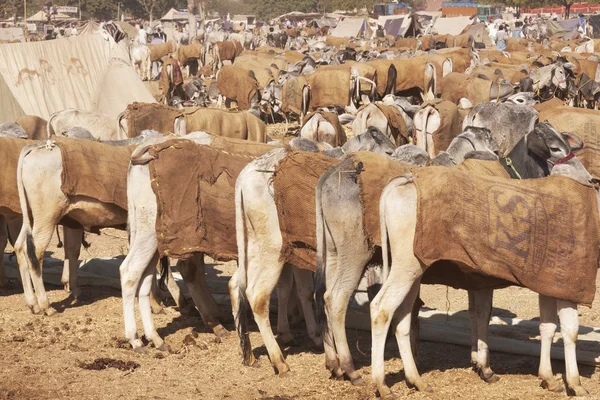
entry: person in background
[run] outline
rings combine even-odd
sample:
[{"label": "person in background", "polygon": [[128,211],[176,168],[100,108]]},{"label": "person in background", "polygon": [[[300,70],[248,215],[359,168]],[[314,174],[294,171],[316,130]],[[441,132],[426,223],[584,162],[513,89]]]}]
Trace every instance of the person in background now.
[{"label": "person in background", "polygon": [[71,36],[76,36],[78,33],[77,29],[72,23],[71,25]]},{"label": "person in background", "polygon": [[160,27],[158,27],[157,30],[157,37],[163,40],[163,43],[166,43],[167,41],[167,37],[162,28]]},{"label": "person in background", "polygon": [[139,28],[138,35],[138,40],[139,44],[147,44],[147,35],[146,31],[143,26]]},{"label": "person in background", "polygon": [[587,33],[587,29],[585,16],[581,13],[579,15],[578,22],[581,28],[581,32],[580,33],[585,36]]},{"label": "person in background", "polygon": [[506,40],[508,36],[506,31],[504,25],[500,25],[498,32],[496,34],[496,46],[497,50],[502,51],[506,50]]},{"label": "person in background", "polygon": [[515,23],[515,27],[512,29],[511,36],[513,38],[522,38],[523,36],[522,29],[523,23],[520,21],[516,21]]},{"label": "person in background", "polygon": [[383,27],[380,25],[378,25],[376,32],[376,37],[381,38],[382,38],[386,35],[385,34]]}]

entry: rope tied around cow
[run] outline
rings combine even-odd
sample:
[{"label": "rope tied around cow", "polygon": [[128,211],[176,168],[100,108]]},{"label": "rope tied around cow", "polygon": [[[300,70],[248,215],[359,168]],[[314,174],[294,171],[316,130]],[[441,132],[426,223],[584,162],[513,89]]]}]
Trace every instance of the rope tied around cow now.
[{"label": "rope tied around cow", "polygon": [[510,157],[500,157],[500,162],[504,165],[512,179],[517,179],[522,180],[522,178],[520,174],[516,169]]}]

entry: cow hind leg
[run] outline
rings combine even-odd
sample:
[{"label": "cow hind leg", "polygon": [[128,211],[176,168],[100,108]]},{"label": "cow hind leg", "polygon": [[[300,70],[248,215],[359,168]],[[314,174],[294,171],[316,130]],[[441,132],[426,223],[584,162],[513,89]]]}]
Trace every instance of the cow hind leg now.
[{"label": "cow hind leg", "polygon": [[43,261],[44,254],[49,244],[57,224],[53,222],[59,218],[42,218],[46,216],[40,216],[37,220],[33,217],[36,222],[32,230],[32,234],[27,240],[31,242],[31,250],[28,245],[28,250],[34,252],[28,257],[36,257],[28,265],[30,274],[37,299],[38,304],[41,310],[49,316],[54,314],[56,310],[50,307],[48,298],[45,289],[42,275]]},{"label": "cow hind leg", "polygon": [[30,238],[29,226],[24,225],[20,232],[15,244],[15,248],[19,270],[24,291],[24,295],[26,304],[34,314],[38,314],[41,310],[36,299],[29,270],[29,264],[32,262],[28,254],[34,250],[32,248],[33,244],[29,238]]},{"label": "cow hind leg", "polygon": [[9,283],[6,277],[4,263],[4,259],[3,254],[8,242],[8,229],[5,217],[0,216],[0,247],[3,251],[2,254],[2,258],[0,258],[0,287],[4,287]]},{"label": "cow hind leg", "polygon": [[153,343],[158,350],[164,351],[168,351],[169,347],[156,331],[152,316],[150,300],[149,296],[151,291],[153,275],[156,272],[154,267],[158,261],[158,254],[155,254],[150,263],[146,267],[142,274],[140,281],[138,295],[139,308],[142,322],[144,329],[144,336]]},{"label": "cow hind leg", "polygon": [[540,323],[539,327],[541,340],[541,346],[539,370],[538,373],[541,380],[541,386],[549,391],[560,392],[564,390],[563,386],[559,382],[554,376],[551,363],[551,347],[553,339],[557,326],[557,306],[556,299],[541,295],[539,295]]},{"label": "cow hind leg", "polygon": [[[270,297],[277,284],[283,268],[283,264],[279,259],[279,251],[266,251],[258,245],[253,246],[250,242],[248,245],[248,263],[246,297],[252,310],[253,314],[270,357],[271,362],[277,370],[280,375],[286,374],[290,369],[285,361],[280,348],[273,334],[269,318],[269,309]],[[265,268],[262,266],[268,266],[271,268]]]},{"label": "cow hind leg", "polygon": [[181,274],[204,322],[219,338],[228,335],[228,331],[219,323],[211,303],[215,303],[214,302],[205,281],[204,275],[205,271],[204,266],[203,254],[195,254],[191,259],[177,262],[177,269]]},{"label": "cow hind leg", "polygon": [[562,300],[557,300],[557,306],[564,346],[564,351],[566,367],[566,377],[568,392],[569,395],[580,396],[586,396],[590,394],[581,384],[577,363],[576,350],[576,344],[579,327],[577,305],[574,303]]},{"label": "cow hind leg", "polygon": [[305,318],[308,334],[317,347],[322,347],[322,338],[318,335],[317,328],[312,306],[314,290],[313,286],[312,271],[295,268],[293,272],[296,283],[297,292],[300,300]]},{"label": "cow hind leg", "polygon": [[[62,281],[66,289],[71,292],[71,296],[75,302],[76,302],[80,295],[80,290],[78,286],[78,278],[77,274],[78,266],[78,259],[80,254],[80,250],[83,237],[83,230],[75,229],[65,228],[63,229],[64,237],[64,246],[65,258],[63,270],[63,279]],[[65,277],[64,270],[68,271],[66,282],[64,279]]]},{"label": "cow hind leg", "polygon": [[294,344],[294,338],[291,332],[289,324],[289,317],[288,308],[290,296],[292,292],[293,282],[293,275],[292,266],[288,264],[285,264],[282,270],[282,272],[276,287],[277,289],[278,310],[277,321],[277,327],[278,337],[280,341],[287,345]]}]

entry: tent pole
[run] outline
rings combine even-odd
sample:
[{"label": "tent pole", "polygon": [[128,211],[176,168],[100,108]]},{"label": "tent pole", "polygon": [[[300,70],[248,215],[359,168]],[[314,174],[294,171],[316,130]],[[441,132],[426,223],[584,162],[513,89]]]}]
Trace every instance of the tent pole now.
[{"label": "tent pole", "polygon": [[[27,0],[24,0],[24,21],[22,22],[26,23],[27,17],[26,19],[27,11]],[[15,25],[17,21],[15,19]]]}]

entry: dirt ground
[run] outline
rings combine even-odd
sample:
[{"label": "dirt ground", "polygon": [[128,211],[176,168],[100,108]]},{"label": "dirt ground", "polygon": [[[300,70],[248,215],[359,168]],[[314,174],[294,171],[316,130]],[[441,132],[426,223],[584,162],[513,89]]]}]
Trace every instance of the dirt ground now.
[{"label": "dirt ground", "polygon": [[[25,306],[20,285],[12,281],[12,288],[0,290],[0,346],[2,353],[0,364],[0,399],[115,399],[119,398],[138,399],[363,399],[376,398],[370,384],[356,388],[347,381],[330,380],[325,368],[322,350],[313,347],[302,324],[293,328],[299,345],[285,349],[292,373],[282,378],[275,375],[255,325],[251,325],[253,349],[260,361],[259,367],[242,367],[237,338],[230,320],[225,325],[232,333],[220,342],[205,326],[198,315],[183,315],[173,307],[164,308],[164,313],[153,316],[159,332],[171,347],[171,352],[164,353],[151,348],[143,355],[135,354],[124,339],[120,293],[117,289],[84,286],[81,304],[69,306],[67,293],[57,286],[47,286],[52,304],[59,312],[51,317],[33,316]],[[468,399],[558,399],[566,395],[550,393],[540,388],[537,376],[537,358],[492,352],[492,366],[501,377],[500,382],[490,385],[481,381],[469,367],[469,348],[421,341],[419,360],[420,371],[435,391],[431,394],[418,393],[408,388],[405,382],[396,342],[391,337],[386,346],[386,363],[387,381],[398,396],[416,399],[447,399],[453,397]],[[510,288],[495,292],[494,315],[530,319],[536,316],[537,300],[534,294],[525,289]],[[102,236],[87,235],[92,247],[82,251],[82,258],[120,255],[126,252],[127,242],[124,232],[108,230]],[[440,286],[423,286],[422,297],[428,307],[443,310],[461,310],[466,308],[466,293]],[[366,381],[370,382],[370,333],[350,329],[349,341],[356,364]],[[580,367],[584,386],[594,395],[600,396],[599,374],[591,367]],[[581,324],[590,326],[597,324],[599,314],[596,309],[581,309]],[[229,275],[236,265],[215,263],[211,273]],[[54,239],[48,253],[59,259],[62,255]],[[555,374],[565,372],[561,362],[554,362]]]},{"label": "dirt ground", "polygon": [[[112,288],[86,286],[79,304],[70,306],[67,294],[60,287],[46,285],[51,303],[58,311],[53,317],[33,316],[25,305],[20,284],[14,280],[8,289],[0,288],[0,399],[191,399],[374,399],[375,393],[370,384],[370,333],[352,329],[348,331],[350,347],[357,367],[368,384],[355,388],[347,381],[331,380],[324,366],[324,354],[308,339],[303,323],[292,328],[298,344],[285,350],[292,373],[282,378],[274,374],[256,326],[251,324],[251,341],[260,365],[251,368],[242,366],[238,342],[231,320],[224,322],[231,334],[220,341],[206,328],[198,314],[183,314],[173,307],[165,307],[163,314],[153,315],[159,333],[172,348],[167,354],[151,348],[143,355],[134,353],[124,339],[120,291]],[[387,382],[398,397],[417,399],[559,399],[566,395],[550,393],[539,387],[536,358],[492,352],[492,367],[502,378],[497,384],[485,384],[471,369],[469,363],[470,349],[466,347],[421,341],[418,368],[435,392],[428,395],[407,388],[396,343],[392,335],[386,346],[386,362]],[[537,296],[525,289],[509,288],[495,292],[493,315],[530,320],[537,317]],[[113,257],[127,254],[127,233],[106,229],[101,236],[87,235],[90,249],[82,250],[81,258]],[[467,293],[440,286],[423,286],[421,296],[428,308],[459,311],[467,308]],[[584,386],[596,397],[600,397],[599,374],[591,367],[580,367]],[[580,324],[592,327],[600,325],[600,314],[597,308],[580,308]],[[213,263],[209,273],[226,278],[236,269],[235,263]],[[285,124],[269,125],[270,137],[281,139],[286,131]],[[57,248],[55,237],[47,254],[62,260],[63,251]],[[553,362],[555,374],[564,373],[564,364]],[[586,350],[600,352],[600,345],[587,343]],[[138,332],[143,332],[138,318]]]}]

